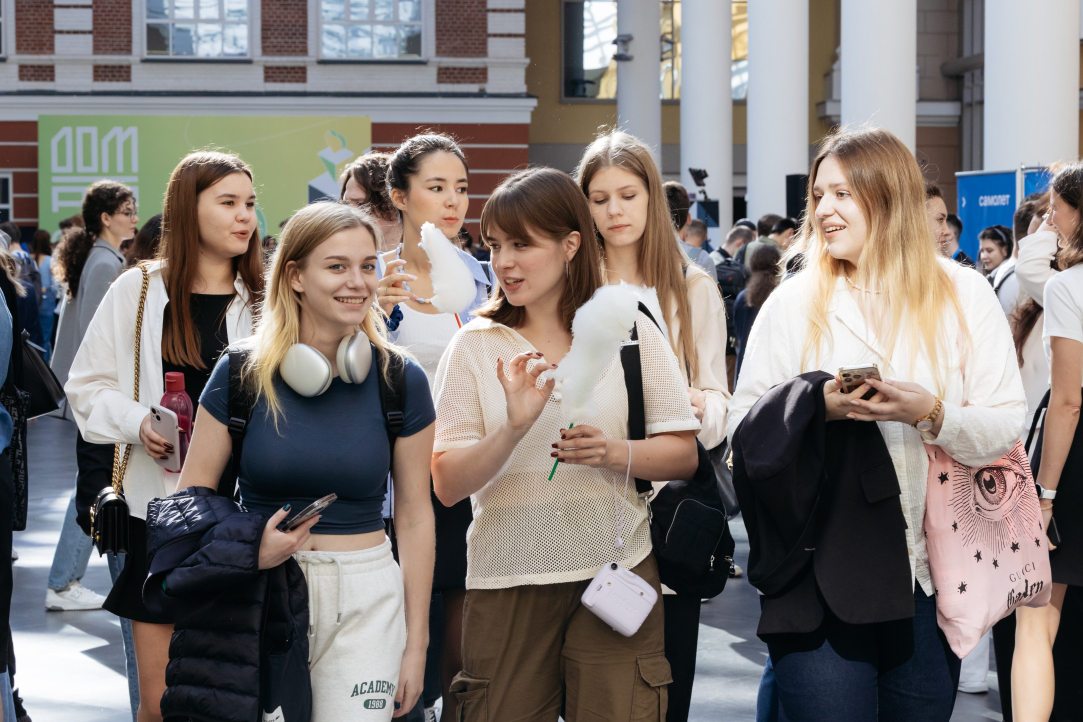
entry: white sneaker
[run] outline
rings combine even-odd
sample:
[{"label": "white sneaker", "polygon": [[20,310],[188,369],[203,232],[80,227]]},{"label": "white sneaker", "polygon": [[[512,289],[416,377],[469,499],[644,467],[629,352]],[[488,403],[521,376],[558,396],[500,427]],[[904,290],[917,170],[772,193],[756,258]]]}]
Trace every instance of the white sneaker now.
[{"label": "white sneaker", "polygon": [[71,583],[65,590],[59,591],[47,589],[45,604],[46,609],[50,611],[76,611],[101,609],[106,597],[95,592],[83,586],[77,579]]},{"label": "white sneaker", "polygon": [[19,558],[19,554],[13,547],[11,555],[12,562],[17,561]]}]

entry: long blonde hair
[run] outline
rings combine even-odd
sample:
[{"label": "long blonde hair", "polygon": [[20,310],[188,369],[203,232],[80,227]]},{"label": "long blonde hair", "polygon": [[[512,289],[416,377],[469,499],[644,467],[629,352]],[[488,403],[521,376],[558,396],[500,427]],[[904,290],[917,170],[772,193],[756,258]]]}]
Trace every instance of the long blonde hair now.
[{"label": "long blonde hair", "polygon": [[[919,348],[924,351],[935,374],[939,395],[944,391],[946,377],[941,362],[962,333],[964,363],[971,347],[969,334],[953,279],[941,264],[930,233],[926,214],[924,180],[914,156],[895,135],[878,127],[831,133],[824,141],[810,171],[806,212],[800,234],[786,255],[787,259],[802,253],[805,261],[802,273],[811,276],[810,320],[802,356],[802,370],[817,368],[825,336],[829,342],[828,309],[839,278],[853,274],[853,284],[877,290],[885,304],[889,333],[884,341],[885,361],[890,359],[902,328],[913,329],[919,334],[918,343],[909,343],[911,370]],[[855,201],[866,220],[868,231],[859,267],[848,273],[849,263],[830,256],[822,230],[815,219],[817,205],[812,189],[821,163],[830,156],[840,164]],[[951,324],[945,311],[953,308],[959,324]]]},{"label": "long blonde hair", "polygon": [[[647,189],[648,199],[647,223],[637,250],[637,264],[645,285],[656,290],[663,316],[667,319],[675,313],[679,326],[678,338],[671,341],[675,353],[682,362],[689,376],[689,383],[698,376],[698,354],[695,346],[687,284],[695,279],[698,274],[685,276],[689,263],[678,243],[665,195],[662,178],[648,147],[637,138],[616,129],[602,134],[588,147],[575,172],[575,177],[585,195],[589,198],[591,181],[598,172],[610,167],[619,167],[638,177]],[[599,230],[596,236],[604,251],[605,243]]]},{"label": "long blonde hair", "polygon": [[[253,336],[239,345],[251,349],[241,375],[242,383],[253,395],[253,405],[261,397],[265,399],[268,413],[273,415],[276,430],[283,411],[274,383],[288,350],[300,340],[301,304],[299,294],[290,286],[288,265],[292,261],[303,267],[314,250],[332,235],[353,228],[363,228],[372,236],[376,249],[380,248],[381,235],[375,219],[365,211],[337,202],[320,202],[306,206],[293,215],[282,231],[267,277],[265,297]],[[402,358],[402,351],[387,340],[385,327],[377,308],[372,306],[360,327],[379,352],[381,371],[387,380],[391,354]]]}]

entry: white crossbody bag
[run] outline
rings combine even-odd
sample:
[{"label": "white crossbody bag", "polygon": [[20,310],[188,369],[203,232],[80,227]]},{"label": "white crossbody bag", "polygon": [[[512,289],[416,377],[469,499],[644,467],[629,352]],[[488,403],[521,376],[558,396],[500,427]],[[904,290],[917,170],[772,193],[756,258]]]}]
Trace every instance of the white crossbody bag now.
[{"label": "white crossbody bag", "polygon": [[[631,637],[638,631],[658,599],[658,593],[645,579],[613,562],[603,566],[585,590],[581,598],[582,604],[616,631],[626,637]],[[628,466],[624,487],[624,495],[618,496],[617,481],[613,483],[614,493],[616,533],[615,548],[620,551],[624,545],[622,536],[626,496],[630,477],[631,447],[629,442]]]}]

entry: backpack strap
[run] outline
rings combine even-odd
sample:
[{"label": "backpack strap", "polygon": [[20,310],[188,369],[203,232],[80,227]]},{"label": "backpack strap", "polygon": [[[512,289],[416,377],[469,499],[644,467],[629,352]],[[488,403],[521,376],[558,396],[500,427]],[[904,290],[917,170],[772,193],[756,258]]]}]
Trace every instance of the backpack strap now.
[{"label": "backpack strap", "polygon": [[[629,440],[642,440],[646,438],[645,425],[645,412],[641,360],[637,326],[633,325],[630,340],[622,345],[620,355],[623,368],[628,401]],[[650,481],[635,478],[637,494],[642,498],[650,494],[654,490]],[[639,311],[645,315],[657,326],[657,321],[643,303],[639,303]]]},{"label": "backpack strap", "polygon": [[228,400],[228,410],[229,416],[228,431],[232,441],[231,470],[228,480],[219,481],[219,495],[235,499],[237,490],[237,480],[242,456],[244,436],[254,408],[251,395],[243,389],[241,381],[241,371],[248,358],[248,350],[229,349]]},{"label": "backpack strap", "polygon": [[381,407],[385,420],[387,434],[390,447],[393,453],[395,441],[402,430],[404,423],[404,412],[406,392],[405,371],[405,359],[394,354],[389,354],[389,361],[387,379],[381,369],[376,369]]}]

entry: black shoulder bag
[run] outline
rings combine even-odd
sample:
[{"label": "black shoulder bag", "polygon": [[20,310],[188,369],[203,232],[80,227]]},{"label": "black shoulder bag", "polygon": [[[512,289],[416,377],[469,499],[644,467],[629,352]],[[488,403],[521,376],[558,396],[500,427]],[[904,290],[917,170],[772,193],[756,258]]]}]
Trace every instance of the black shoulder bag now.
[{"label": "black shoulder bag", "polygon": [[[658,565],[660,581],[681,595],[696,596],[702,599],[713,598],[722,592],[729,577],[735,545],[729,529],[725,507],[720,496],[714,469],[707,451],[697,439],[698,469],[690,480],[669,481],[648,503],[652,544]],[[642,369],[637,328],[633,326],[631,341],[622,347],[621,355],[629,406],[629,440],[642,440],[646,438]],[[646,498],[654,490],[650,482],[636,477],[636,489],[640,497]],[[657,325],[648,309],[641,303],[638,309]]]},{"label": "black shoulder bag", "polygon": [[[120,554],[129,551],[129,509],[123,494],[123,483],[132,447],[129,443],[121,452],[121,444],[115,444],[112,483],[100,491],[90,511],[92,538],[100,556],[106,553]],[[133,401],[139,402],[141,341],[141,332],[145,305],[149,283],[149,275],[145,266],[140,266],[142,273],[142,284],[135,325],[134,362],[134,382]]]}]

